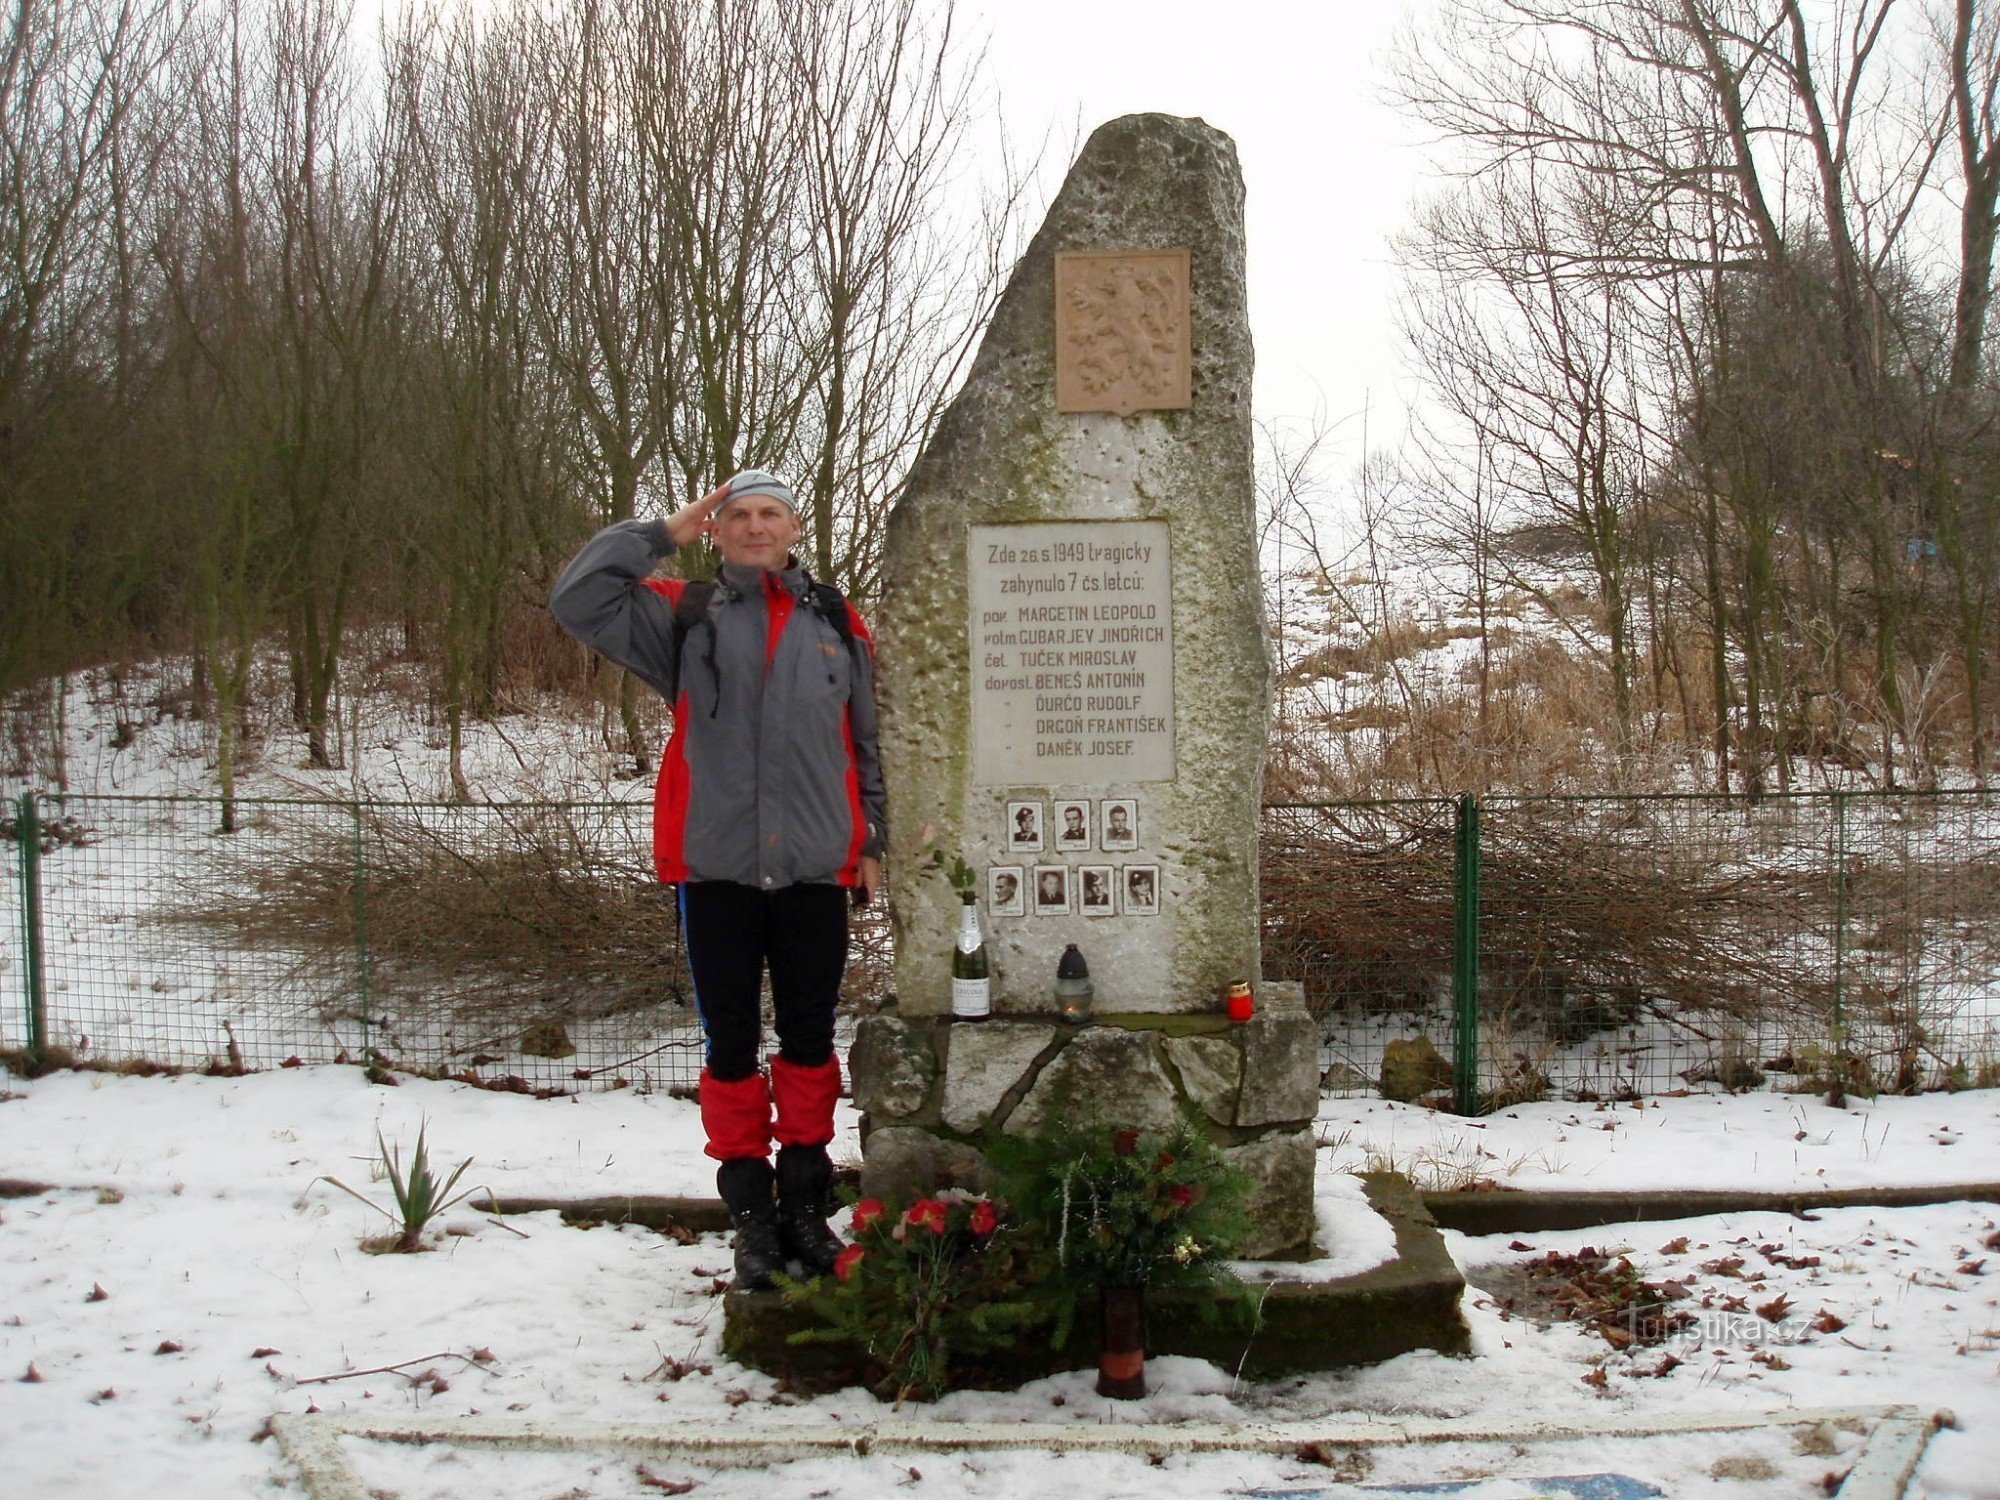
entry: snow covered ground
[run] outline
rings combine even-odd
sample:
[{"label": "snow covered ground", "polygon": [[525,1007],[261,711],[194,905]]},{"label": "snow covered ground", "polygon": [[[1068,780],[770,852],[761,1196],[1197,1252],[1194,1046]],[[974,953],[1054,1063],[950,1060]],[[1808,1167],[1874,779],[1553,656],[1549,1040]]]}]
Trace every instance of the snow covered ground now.
[{"label": "snow covered ground", "polygon": [[[719,1287],[729,1256],[719,1236],[684,1245],[642,1228],[570,1228],[548,1213],[504,1223],[461,1207],[429,1253],[398,1258],[359,1250],[381,1221],[318,1177],[329,1173],[366,1192],[376,1129],[407,1147],[423,1119],[440,1165],[476,1158],[466,1180],[505,1194],[703,1193],[709,1182],[692,1105],[632,1089],[543,1101],[422,1080],[371,1088],[352,1069],[326,1067],[226,1079],[66,1074],[0,1081],[0,1175],[53,1184],[53,1192],[0,1202],[0,1489],[17,1496],[145,1494],[159,1500],[299,1490],[265,1423],[287,1413],[649,1423],[668,1433],[821,1431],[914,1416],[949,1423],[1242,1426],[1323,1418],[1439,1418],[1482,1430],[1520,1423],[1617,1419],[1639,1431],[1700,1413],[1910,1404],[1957,1417],[1931,1443],[1911,1494],[1939,1500],[2000,1494],[2000,1213],[1987,1203],[1829,1211],[1801,1221],[1768,1212],[1523,1237],[1446,1235],[1468,1278],[1474,1357],[1408,1356],[1371,1369],[1256,1383],[1197,1360],[1154,1360],[1145,1401],[1109,1404],[1077,1373],[896,1414],[860,1389],[807,1399],[721,1355]],[[1521,1444],[1464,1441],[1325,1454],[981,1452],[858,1456],[734,1470],[601,1446],[550,1454],[347,1439],[345,1456],[375,1494],[411,1499],[484,1495],[609,1500],[683,1491],[724,1500],[781,1495],[1361,1495],[1367,1486],[1476,1479],[1479,1500],[1562,1492],[1529,1476],[1623,1474],[1663,1495],[1806,1497],[1851,1463],[1865,1436],[1839,1427]],[[1879,1101],[1844,1112],[1765,1096],[1673,1098],[1598,1112],[1545,1104],[1470,1123],[1380,1103],[1329,1100],[1322,1110],[1321,1196],[1339,1252],[1372,1235],[1340,1173],[1349,1166],[1466,1163],[1507,1184],[1607,1189],[1957,1182],[2000,1174],[2000,1098],[1990,1092]],[[1522,1266],[1587,1246],[1623,1250],[1647,1279],[1680,1278],[1699,1319],[1675,1341],[1618,1353],[1596,1332],[1537,1311]],[[851,1118],[836,1150],[854,1151]]]}]

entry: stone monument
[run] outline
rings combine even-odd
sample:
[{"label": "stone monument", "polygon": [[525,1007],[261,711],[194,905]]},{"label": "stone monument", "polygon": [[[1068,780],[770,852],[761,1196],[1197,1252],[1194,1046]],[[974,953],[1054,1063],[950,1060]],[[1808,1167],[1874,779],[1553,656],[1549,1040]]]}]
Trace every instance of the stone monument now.
[{"label": "stone monument", "polygon": [[[1091,136],[1002,298],[968,379],[918,462],[890,523],[879,625],[884,765],[890,795],[896,1003],[862,1022],[851,1059],[869,1191],[909,1191],[977,1180],[992,1132],[1031,1129],[1052,1111],[1088,1109],[1131,1128],[1159,1128],[1190,1107],[1255,1179],[1253,1257],[1303,1253],[1311,1241],[1316,1039],[1298,987],[1259,982],[1257,830],[1271,687],[1255,545],[1250,342],[1245,305],[1242,182],[1231,140],[1200,121],[1141,114],[1110,122]],[[992,1019],[952,1022],[948,975],[959,905],[929,857],[932,846],[972,866],[994,971]],[[1064,1024],[1052,995],[1058,958],[1071,943],[1087,958],[1096,993],[1088,1023]],[[1256,985],[1257,1014],[1233,1024],[1223,1010],[1229,984]]]}]

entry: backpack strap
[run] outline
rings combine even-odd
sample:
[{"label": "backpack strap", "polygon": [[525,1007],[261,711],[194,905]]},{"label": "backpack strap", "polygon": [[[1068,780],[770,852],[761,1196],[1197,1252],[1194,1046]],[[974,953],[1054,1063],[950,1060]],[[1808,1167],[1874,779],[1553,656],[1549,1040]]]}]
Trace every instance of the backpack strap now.
[{"label": "backpack strap", "polygon": [[808,591],[808,598],[814,611],[836,632],[845,647],[851,650],[854,642],[854,632],[846,598],[838,588],[833,585],[811,580]]},{"label": "backpack strap", "polygon": [[697,625],[707,622],[710,626],[705,656],[705,660],[716,686],[716,700],[711,709],[710,718],[714,717],[719,708],[720,692],[720,676],[715,657],[715,634],[713,623],[708,619],[710,607],[717,590],[717,582],[711,578],[686,581],[673,605],[673,653],[677,673],[682,648],[687,636]]}]

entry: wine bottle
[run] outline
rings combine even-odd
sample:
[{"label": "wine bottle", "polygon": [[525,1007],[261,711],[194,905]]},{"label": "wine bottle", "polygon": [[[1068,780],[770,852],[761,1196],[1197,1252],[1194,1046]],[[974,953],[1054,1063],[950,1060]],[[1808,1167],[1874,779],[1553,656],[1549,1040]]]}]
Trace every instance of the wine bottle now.
[{"label": "wine bottle", "polygon": [[991,1015],[991,986],[989,953],[980,928],[975,895],[963,891],[960,926],[952,958],[952,1013],[956,1020],[984,1020]]}]

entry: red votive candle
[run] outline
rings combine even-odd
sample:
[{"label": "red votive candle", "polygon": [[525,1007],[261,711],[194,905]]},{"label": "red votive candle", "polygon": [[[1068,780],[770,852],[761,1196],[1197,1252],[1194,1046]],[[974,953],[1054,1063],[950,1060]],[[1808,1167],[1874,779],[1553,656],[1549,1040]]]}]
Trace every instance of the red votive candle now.
[{"label": "red votive candle", "polygon": [[1238,981],[1230,985],[1226,997],[1226,1011],[1231,1022],[1242,1023],[1250,1019],[1255,1011],[1252,990],[1248,982]]}]

